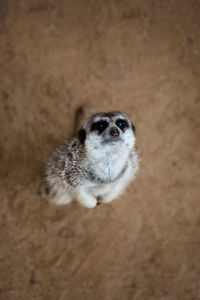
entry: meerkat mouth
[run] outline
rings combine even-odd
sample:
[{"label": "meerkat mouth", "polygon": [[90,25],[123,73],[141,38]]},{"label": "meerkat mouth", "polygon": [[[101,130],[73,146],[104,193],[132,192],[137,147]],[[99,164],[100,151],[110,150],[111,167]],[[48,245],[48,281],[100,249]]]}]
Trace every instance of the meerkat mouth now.
[{"label": "meerkat mouth", "polygon": [[120,138],[118,137],[111,137],[113,138],[106,139],[101,143],[104,144],[109,144],[107,143],[112,144],[122,142],[124,141]]}]

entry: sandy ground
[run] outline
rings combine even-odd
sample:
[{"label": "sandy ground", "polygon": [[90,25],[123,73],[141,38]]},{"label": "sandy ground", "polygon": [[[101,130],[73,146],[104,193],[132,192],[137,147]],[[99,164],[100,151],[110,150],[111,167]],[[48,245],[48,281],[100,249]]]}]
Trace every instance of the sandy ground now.
[{"label": "sandy ground", "polygon": [[[124,300],[179,299],[200,300],[200,295],[200,94],[200,1],[184,0],[165,1],[75,0],[42,1],[36,0],[0,0],[0,194],[0,300],[7,300]],[[90,210],[75,204],[63,207],[56,207],[44,202],[38,194],[46,159],[56,146],[73,133],[74,111],[82,104],[89,104],[95,112],[102,111],[120,110],[129,114],[136,125],[138,146],[140,150],[141,166],[139,176],[120,199]]]}]

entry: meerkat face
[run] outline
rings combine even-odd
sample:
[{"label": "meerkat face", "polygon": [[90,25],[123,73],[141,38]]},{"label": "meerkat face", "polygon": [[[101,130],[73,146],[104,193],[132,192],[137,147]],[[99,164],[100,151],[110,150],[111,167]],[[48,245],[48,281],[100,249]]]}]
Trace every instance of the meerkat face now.
[{"label": "meerkat face", "polygon": [[99,113],[92,116],[84,125],[79,131],[79,139],[81,143],[84,143],[89,151],[95,150],[110,149],[117,151],[117,148],[122,149],[127,149],[128,151],[134,146],[135,142],[135,128],[128,117],[128,116],[123,113],[117,112],[111,112],[109,113]]}]

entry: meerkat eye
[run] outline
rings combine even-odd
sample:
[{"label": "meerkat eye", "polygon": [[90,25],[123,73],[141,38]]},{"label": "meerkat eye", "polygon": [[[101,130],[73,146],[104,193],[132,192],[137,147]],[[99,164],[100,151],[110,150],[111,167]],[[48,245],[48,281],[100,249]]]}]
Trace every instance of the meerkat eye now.
[{"label": "meerkat eye", "polygon": [[100,133],[102,133],[108,126],[108,122],[106,121],[97,121],[99,122],[94,122],[91,126],[91,131],[95,131],[96,130]]},{"label": "meerkat eye", "polygon": [[118,119],[116,122],[116,125],[122,130],[129,127],[128,122],[127,121],[122,119]]}]

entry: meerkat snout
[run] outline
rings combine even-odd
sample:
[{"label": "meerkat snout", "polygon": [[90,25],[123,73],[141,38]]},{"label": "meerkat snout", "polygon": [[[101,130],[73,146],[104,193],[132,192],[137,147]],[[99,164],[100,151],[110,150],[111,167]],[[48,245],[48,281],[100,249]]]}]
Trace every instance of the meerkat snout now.
[{"label": "meerkat snout", "polygon": [[120,112],[110,112],[108,113],[98,113],[90,117],[82,126],[78,133],[78,136],[66,140],[63,145],[59,146],[49,159],[46,169],[46,185],[49,190],[49,197],[50,201],[58,205],[67,204],[75,199],[84,206],[91,208],[95,207],[99,202],[104,203],[108,203],[120,195],[131,180],[135,177],[139,165],[137,152],[135,148],[135,128],[128,116]]},{"label": "meerkat snout", "polygon": [[119,130],[115,127],[112,127],[110,130],[110,135],[113,136],[119,136],[120,134]]}]

